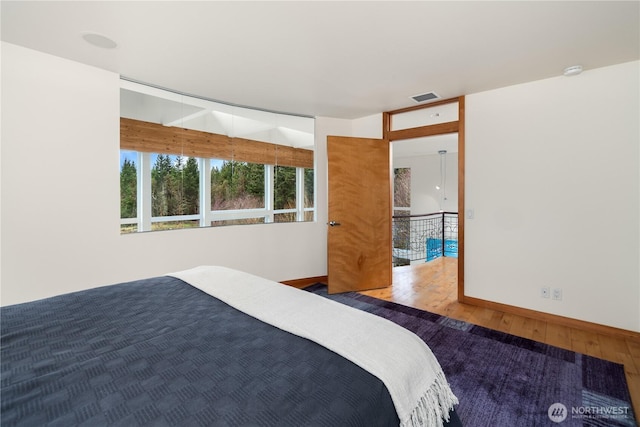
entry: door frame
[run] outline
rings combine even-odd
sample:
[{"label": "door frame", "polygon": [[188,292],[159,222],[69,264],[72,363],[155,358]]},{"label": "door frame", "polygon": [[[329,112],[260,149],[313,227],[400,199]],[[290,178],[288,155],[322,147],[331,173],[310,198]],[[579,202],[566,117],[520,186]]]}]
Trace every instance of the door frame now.
[{"label": "door frame", "polygon": [[[383,138],[390,142],[415,138],[453,133],[458,133],[458,272],[457,276],[458,286],[457,292],[458,302],[464,302],[465,298],[464,291],[464,247],[465,235],[464,231],[465,215],[465,97],[461,96],[456,98],[452,98],[406,108],[384,112],[382,118]],[[436,124],[398,130],[391,130],[393,117],[394,115],[451,103],[458,103],[458,120]]]}]

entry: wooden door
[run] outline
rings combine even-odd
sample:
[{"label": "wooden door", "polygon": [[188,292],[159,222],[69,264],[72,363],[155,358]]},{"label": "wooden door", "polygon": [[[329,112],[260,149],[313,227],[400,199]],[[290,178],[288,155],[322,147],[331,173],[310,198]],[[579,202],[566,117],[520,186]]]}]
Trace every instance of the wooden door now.
[{"label": "wooden door", "polygon": [[328,285],[329,293],[366,290],[390,286],[392,282],[392,263],[391,220],[392,214],[391,195],[390,144],[385,140],[329,136],[327,140],[328,168]]}]

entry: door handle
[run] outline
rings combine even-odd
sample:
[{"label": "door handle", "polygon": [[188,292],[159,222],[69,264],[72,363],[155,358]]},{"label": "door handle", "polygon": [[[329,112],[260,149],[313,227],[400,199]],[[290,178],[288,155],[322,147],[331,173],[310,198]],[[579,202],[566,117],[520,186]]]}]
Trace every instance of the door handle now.
[{"label": "door handle", "polygon": [[341,224],[335,221],[331,221],[327,224],[332,227],[336,226],[340,226]]}]

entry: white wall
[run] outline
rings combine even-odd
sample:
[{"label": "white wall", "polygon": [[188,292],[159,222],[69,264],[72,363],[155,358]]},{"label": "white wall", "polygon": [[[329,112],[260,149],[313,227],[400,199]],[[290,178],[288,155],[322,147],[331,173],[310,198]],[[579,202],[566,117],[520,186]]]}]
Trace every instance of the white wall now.
[{"label": "white wall", "polygon": [[351,125],[352,133],[348,135],[342,135],[345,136],[350,136],[368,138],[375,138],[382,139],[382,113],[356,119],[351,121]]},{"label": "white wall", "polygon": [[[471,95],[466,97],[466,208],[474,210],[475,218],[465,221],[465,293],[469,296],[640,332],[639,218],[640,184],[639,65],[638,61],[589,71],[574,77],[558,77]],[[563,301],[540,298],[540,286],[563,289]]]},{"label": "white wall", "polygon": [[[320,208],[317,223],[276,224],[199,229],[119,235],[119,75],[6,43],[2,43],[1,209],[1,303],[5,305],[96,286],[152,276],[205,264],[216,264],[237,268],[275,280],[283,280],[326,275],[326,213]],[[319,149],[318,169],[317,206],[326,207],[326,155]],[[319,119],[320,134],[328,132]]]},{"label": "white wall", "polygon": [[[440,211],[441,195],[436,185],[440,186],[440,167],[441,159],[439,154],[408,157],[393,157],[393,168],[411,168],[411,214],[416,215],[431,213]],[[458,168],[457,153],[447,153],[446,158],[446,199],[443,205],[443,211],[457,212],[458,196]],[[400,140],[392,144],[403,144]]]}]

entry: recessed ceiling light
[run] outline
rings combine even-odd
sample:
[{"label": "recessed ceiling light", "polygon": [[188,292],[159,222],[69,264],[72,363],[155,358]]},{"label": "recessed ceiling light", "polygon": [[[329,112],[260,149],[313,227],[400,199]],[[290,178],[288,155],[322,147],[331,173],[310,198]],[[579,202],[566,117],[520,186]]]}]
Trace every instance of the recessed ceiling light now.
[{"label": "recessed ceiling light", "polygon": [[566,76],[572,76],[580,74],[583,70],[583,67],[580,65],[574,65],[576,66],[571,66],[564,69],[563,75]]},{"label": "recessed ceiling light", "polygon": [[85,41],[94,46],[106,49],[112,49],[117,47],[117,43],[108,37],[94,32],[83,32],[82,37]]}]

